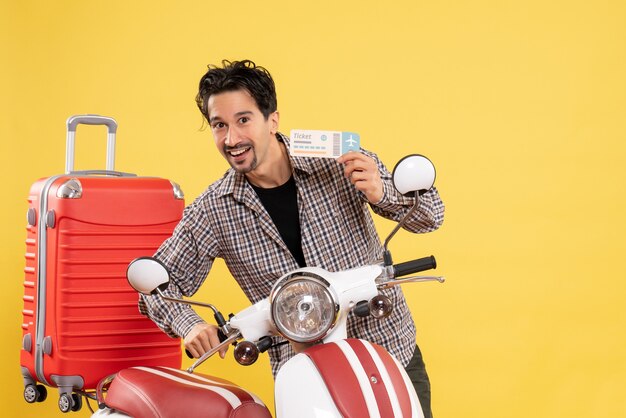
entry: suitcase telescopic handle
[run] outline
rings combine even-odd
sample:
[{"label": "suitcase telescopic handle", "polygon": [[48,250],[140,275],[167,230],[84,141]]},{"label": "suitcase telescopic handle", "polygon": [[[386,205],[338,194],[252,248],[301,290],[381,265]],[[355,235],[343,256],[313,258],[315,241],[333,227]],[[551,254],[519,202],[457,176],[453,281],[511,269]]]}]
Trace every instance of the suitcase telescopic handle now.
[{"label": "suitcase telescopic handle", "polygon": [[106,171],[114,171],[115,159],[115,143],[116,139],[117,123],[113,118],[97,115],[76,115],[68,118],[67,123],[66,161],[65,173],[68,174],[74,170],[75,142],[76,129],[79,124],[96,125],[105,125],[108,129],[107,142]]}]

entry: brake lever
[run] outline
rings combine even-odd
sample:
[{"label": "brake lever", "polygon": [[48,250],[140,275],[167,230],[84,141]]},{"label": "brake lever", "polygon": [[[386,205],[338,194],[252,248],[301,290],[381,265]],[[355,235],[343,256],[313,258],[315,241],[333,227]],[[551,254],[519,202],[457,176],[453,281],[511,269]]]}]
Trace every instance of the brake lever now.
[{"label": "brake lever", "polygon": [[186,370],[188,373],[192,374],[196,368],[214,354],[224,347],[226,347],[236,340],[242,336],[240,331],[238,331],[231,335],[218,345],[214,347],[201,356],[198,360]]},{"label": "brake lever", "polygon": [[436,281],[440,283],[445,283],[445,277],[441,276],[412,276],[407,278],[399,279],[394,279],[377,284],[377,289],[386,289],[402,284],[412,282],[425,282]]}]

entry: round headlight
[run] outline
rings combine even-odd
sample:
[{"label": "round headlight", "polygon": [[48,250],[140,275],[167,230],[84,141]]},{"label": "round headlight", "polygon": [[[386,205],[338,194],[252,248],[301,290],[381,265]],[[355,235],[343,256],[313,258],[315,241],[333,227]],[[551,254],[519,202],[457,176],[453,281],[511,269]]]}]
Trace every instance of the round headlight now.
[{"label": "round headlight", "polygon": [[278,331],[286,338],[293,341],[304,343],[317,341],[323,338],[335,323],[338,311],[338,305],[325,280],[316,276],[309,276],[297,274],[286,278],[277,283],[270,298],[272,319]]}]

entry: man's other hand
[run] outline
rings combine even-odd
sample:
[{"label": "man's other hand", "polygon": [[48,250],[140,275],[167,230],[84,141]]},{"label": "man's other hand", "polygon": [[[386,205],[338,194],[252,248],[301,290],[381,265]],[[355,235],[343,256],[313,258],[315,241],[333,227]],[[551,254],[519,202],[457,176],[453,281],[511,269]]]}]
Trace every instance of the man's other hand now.
[{"label": "man's other hand", "polygon": [[[189,333],[185,336],[184,341],[185,348],[192,354],[195,359],[200,357],[212,348],[220,344],[217,331],[218,331],[217,326],[205,323],[199,323],[194,326]],[[229,346],[227,346],[222,348],[219,352],[221,358],[224,358]]]}]

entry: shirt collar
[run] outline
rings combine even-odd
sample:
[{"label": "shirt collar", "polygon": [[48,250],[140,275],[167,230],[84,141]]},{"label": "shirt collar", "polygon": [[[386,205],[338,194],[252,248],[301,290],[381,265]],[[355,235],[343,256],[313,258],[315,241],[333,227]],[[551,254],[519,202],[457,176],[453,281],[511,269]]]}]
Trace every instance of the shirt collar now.
[{"label": "shirt collar", "polygon": [[[300,171],[306,174],[310,174],[313,170],[311,163],[311,159],[304,157],[294,157],[288,152],[289,159],[292,167],[294,171]],[[277,133],[277,138],[284,143],[289,152],[290,146],[290,138],[281,133]]]}]

